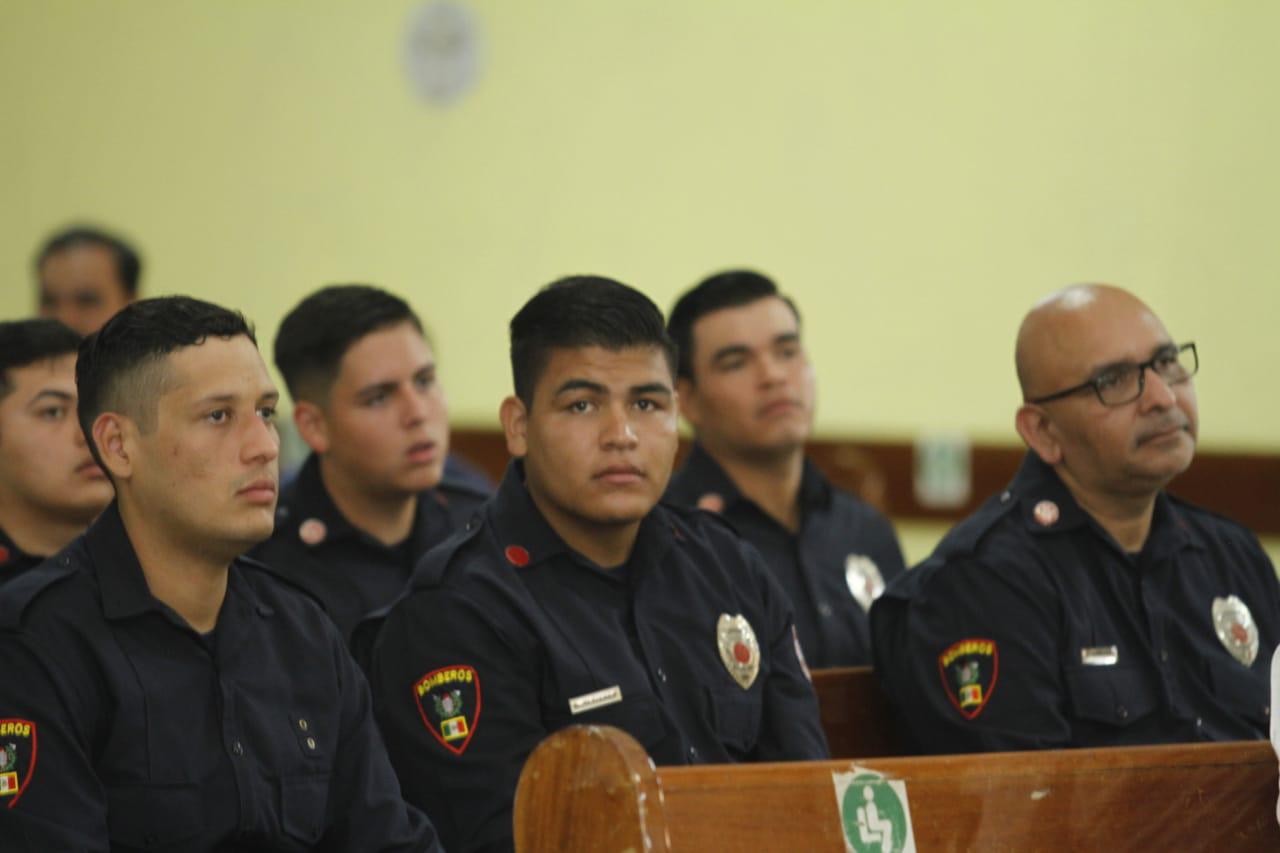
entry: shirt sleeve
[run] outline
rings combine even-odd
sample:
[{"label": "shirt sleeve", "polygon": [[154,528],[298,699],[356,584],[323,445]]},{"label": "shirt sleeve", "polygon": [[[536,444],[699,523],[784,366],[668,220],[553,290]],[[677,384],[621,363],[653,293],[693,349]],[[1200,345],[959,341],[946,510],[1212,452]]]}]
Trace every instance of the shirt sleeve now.
[{"label": "shirt sleeve", "polygon": [[750,571],[756,578],[762,596],[768,634],[757,639],[769,657],[770,665],[764,689],[761,731],[751,761],[769,761],[823,760],[829,757],[827,741],[821,726],[818,704],[802,654],[794,625],[792,606],[785,592],[769,572],[758,552],[744,542],[739,548]]},{"label": "shirt sleeve", "polygon": [[454,590],[428,589],[415,592],[392,611],[379,637],[371,667],[375,709],[407,800],[426,811],[449,851],[510,850],[513,843],[512,812],[515,789],[526,757],[549,732],[541,719],[538,684],[543,670],[532,635],[521,634],[513,619],[499,627],[493,622],[495,609]]},{"label": "shirt sleeve", "polygon": [[381,736],[375,723],[367,681],[346,649],[338,646],[335,650],[342,692],[341,741],[333,771],[334,788],[330,795],[334,816],[320,849],[336,851],[382,851],[443,853],[433,826],[419,810],[405,802]]},{"label": "shirt sleeve", "polygon": [[69,684],[29,646],[27,638],[11,633],[4,635],[4,673],[0,680],[0,836],[2,849],[35,853],[52,850],[103,851],[109,850],[106,795],[91,762],[91,731],[96,717],[90,708],[76,707],[77,700],[84,701],[85,693],[66,689]]},{"label": "shirt sleeve", "polygon": [[[893,589],[874,603],[871,614],[875,666],[881,684],[915,744],[925,753],[956,753],[1068,747],[1072,736],[1058,654],[1062,620],[1052,589],[1035,589],[1036,573],[1031,565],[1008,570],[968,559],[938,567],[908,594]],[[902,581],[922,580],[908,575]]]}]

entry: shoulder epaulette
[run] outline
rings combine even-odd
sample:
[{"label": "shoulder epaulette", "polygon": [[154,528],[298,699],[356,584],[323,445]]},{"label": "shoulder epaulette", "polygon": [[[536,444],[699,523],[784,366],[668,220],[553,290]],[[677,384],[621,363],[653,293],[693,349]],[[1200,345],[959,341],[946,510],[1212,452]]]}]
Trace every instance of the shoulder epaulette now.
[{"label": "shoulder epaulette", "polygon": [[320,598],[304,585],[294,578],[282,571],[256,558],[246,556],[242,556],[236,559],[236,566],[263,575],[295,592],[299,593],[317,605],[323,611],[328,613],[328,609]]},{"label": "shoulder epaulette", "polygon": [[80,571],[67,557],[55,557],[46,561],[37,567],[20,575],[5,585],[3,592],[0,596],[0,629],[16,629],[20,626],[23,615],[30,604],[43,592],[76,575]]},{"label": "shoulder epaulette", "polygon": [[455,556],[465,545],[478,537],[485,526],[483,513],[477,512],[467,524],[455,531],[441,543],[431,549],[419,560],[407,589],[412,590],[436,587],[442,583]]}]

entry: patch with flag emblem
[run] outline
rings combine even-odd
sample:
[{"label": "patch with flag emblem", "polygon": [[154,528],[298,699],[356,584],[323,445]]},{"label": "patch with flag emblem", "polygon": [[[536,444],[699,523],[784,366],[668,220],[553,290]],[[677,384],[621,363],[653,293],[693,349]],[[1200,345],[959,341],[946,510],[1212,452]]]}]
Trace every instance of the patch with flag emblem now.
[{"label": "patch with flag emblem", "polygon": [[464,752],[473,736],[477,725],[481,707],[480,679],[474,667],[467,665],[451,665],[427,673],[414,684],[413,691],[419,712],[428,731],[450,752],[460,755]]},{"label": "patch with flag emblem", "polygon": [[981,713],[992,696],[998,675],[998,649],[994,640],[971,637],[952,644],[938,656],[939,671],[944,688],[951,702],[966,719],[974,719]]},{"label": "patch with flag emblem", "polygon": [[36,765],[37,745],[36,724],[26,719],[0,719],[0,804],[8,808],[13,808],[30,782]]}]

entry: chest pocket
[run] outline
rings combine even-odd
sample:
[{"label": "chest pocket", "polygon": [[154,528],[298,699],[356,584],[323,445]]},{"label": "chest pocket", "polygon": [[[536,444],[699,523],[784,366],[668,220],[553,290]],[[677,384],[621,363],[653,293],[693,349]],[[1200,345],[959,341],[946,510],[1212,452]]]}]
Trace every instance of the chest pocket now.
[{"label": "chest pocket", "polygon": [[161,849],[199,836],[205,829],[202,794],[198,786],[193,784],[159,785],[107,785],[108,826],[113,847]]},{"label": "chest pocket", "polygon": [[279,780],[281,826],[285,833],[295,839],[308,843],[316,843],[324,832],[331,771],[332,733],[325,731],[329,722],[327,718],[318,718],[296,710],[284,721],[297,745],[298,758],[285,765],[300,770],[283,775]]},{"label": "chest pocket", "polygon": [[730,754],[739,759],[748,757],[757,743],[762,715],[760,695],[737,687],[716,689],[707,687],[710,710],[710,718],[718,737]]},{"label": "chest pocket", "polygon": [[1079,667],[1066,672],[1067,687],[1075,716],[1091,722],[1122,728],[1131,725],[1155,712],[1161,703],[1156,689],[1145,682],[1141,671],[1131,667],[1108,666],[1104,667]]},{"label": "chest pocket", "polygon": [[1260,729],[1264,737],[1269,727],[1269,688],[1265,678],[1232,663],[1215,665],[1209,669],[1214,695],[1223,705],[1248,720]]},{"label": "chest pocket", "polygon": [[621,729],[631,735],[651,754],[667,735],[658,706],[652,696],[642,693],[629,694],[624,689],[622,701],[574,714],[569,711],[568,698],[564,698],[559,705],[544,714],[544,722],[551,731],[572,725],[607,725]]}]

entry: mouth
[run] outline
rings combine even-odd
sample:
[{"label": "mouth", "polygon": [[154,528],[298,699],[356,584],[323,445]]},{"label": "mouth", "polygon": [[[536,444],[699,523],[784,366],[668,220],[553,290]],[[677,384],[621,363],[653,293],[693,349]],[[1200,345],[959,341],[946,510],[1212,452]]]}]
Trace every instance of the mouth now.
[{"label": "mouth", "polygon": [[801,411],[802,407],[799,401],[792,399],[782,399],[770,402],[760,407],[757,411],[758,416],[764,418],[771,418],[796,413]]},{"label": "mouth", "polygon": [[91,459],[78,466],[75,470],[76,474],[91,480],[106,480],[105,472]]},{"label": "mouth", "polygon": [[406,454],[410,462],[414,464],[429,464],[435,461],[438,455],[438,446],[435,442],[429,441],[425,441],[412,444]]},{"label": "mouth", "polygon": [[253,481],[237,491],[236,495],[245,499],[250,503],[260,505],[274,504],[277,492],[277,483],[271,478],[261,478]]},{"label": "mouth", "polygon": [[613,485],[623,486],[636,484],[645,479],[644,471],[636,466],[626,465],[614,465],[598,471],[592,478]]},{"label": "mouth", "polygon": [[1143,433],[1139,437],[1137,442],[1139,446],[1166,441],[1176,438],[1182,433],[1188,431],[1188,425],[1184,423],[1174,423],[1176,424],[1165,425]]}]

